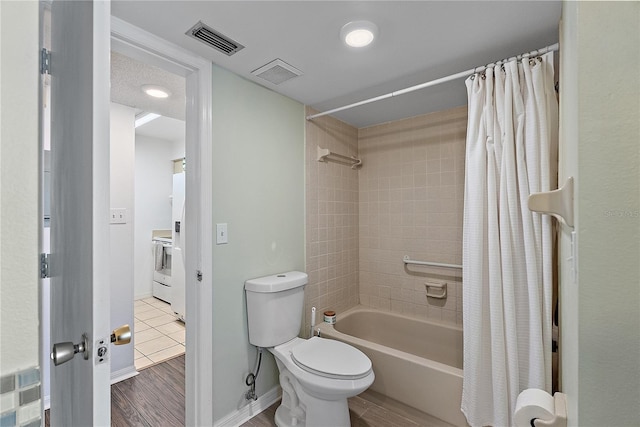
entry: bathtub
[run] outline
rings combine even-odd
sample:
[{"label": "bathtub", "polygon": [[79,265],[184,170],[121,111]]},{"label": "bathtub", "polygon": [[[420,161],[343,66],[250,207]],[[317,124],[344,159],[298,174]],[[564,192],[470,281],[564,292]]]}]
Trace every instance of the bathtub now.
[{"label": "bathtub", "polygon": [[322,336],[345,342],[361,350],[371,359],[376,378],[370,389],[449,423],[459,426],[467,426],[466,420],[460,409],[462,392],[462,376],[463,344],[461,327],[440,324],[367,308],[363,306],[358,306],[347,311],[338,314],[335,326],[324,323],[315,326],[315,331],[319,328]]}]

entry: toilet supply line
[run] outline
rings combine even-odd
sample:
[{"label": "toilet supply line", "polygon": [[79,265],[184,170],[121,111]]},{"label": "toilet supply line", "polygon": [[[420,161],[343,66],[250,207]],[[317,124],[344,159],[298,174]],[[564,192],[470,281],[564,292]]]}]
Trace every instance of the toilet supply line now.
[{"label": "toilet supply line", "polygon": [[255,370],[255,374],[252,372],[248,374],[245,380],[245,384],[251,388],[247,391],[244,398],[248,401],[252,400],[257,401],[257,396],[255,390],[255,385],[257,377],[259,373],[261,362],[263,349],[260,347],[256,347],[257,351],[257,356],[256,354],[257,361]]}]

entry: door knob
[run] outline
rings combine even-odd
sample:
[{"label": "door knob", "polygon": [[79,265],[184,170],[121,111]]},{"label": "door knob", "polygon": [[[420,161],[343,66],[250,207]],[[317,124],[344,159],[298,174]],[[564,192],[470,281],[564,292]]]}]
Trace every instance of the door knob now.
[{"label": "door knob", "polygon": [[72,342],[55,343],[51,354],[51,358],[55,366],[58,366],[72,359],[78,353],[82,353],[85,360],[88,360],[89,356],[88,343],[88,337],[86,333],[82,335],[82,342],[75,344]]},{"label": "door knob", "polygon": [[110,342],[116,345],[121,345],[130,343],[131,339],[131,330],[129,325],[127,324],[117,328],[112,331]]}]

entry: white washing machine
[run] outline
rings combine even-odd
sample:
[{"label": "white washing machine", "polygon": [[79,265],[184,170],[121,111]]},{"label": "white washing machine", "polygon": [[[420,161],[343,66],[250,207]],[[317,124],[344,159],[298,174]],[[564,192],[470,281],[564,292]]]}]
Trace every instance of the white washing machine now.
[{"label": "white washing machine", "polygon": [[172,240],[171,238],[156,237],[152,239],[154,255],[154,265],[153,278],[152,295],[168,303],[171,303],[172,269],[172,257],[173,253]]}]

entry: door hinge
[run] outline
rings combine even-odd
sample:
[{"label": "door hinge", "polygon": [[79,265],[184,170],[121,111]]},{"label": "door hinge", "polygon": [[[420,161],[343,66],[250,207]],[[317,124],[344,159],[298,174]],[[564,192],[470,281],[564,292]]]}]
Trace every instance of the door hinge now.
[{"label": "door hinge", "polygon": [[40,277],[43,278],[50,278],[50,274],[49,263],[50,254],[41,253],[40,256]]},{"label": "door hinge", "polygon": [[40,70],[41,74],[51,74],[51,52],[45,48],[42,48],[40,54]]},{"label": "door hinge", "polygon": [[203,274],[202,273],[200,270],[197,270],[196,273],[196,279],[200,282],[201,282],[203,278]]}]

